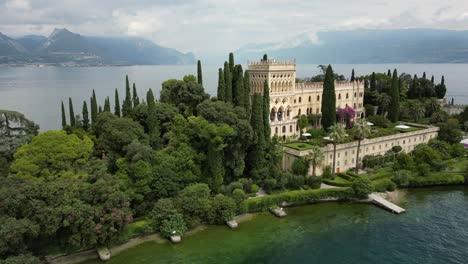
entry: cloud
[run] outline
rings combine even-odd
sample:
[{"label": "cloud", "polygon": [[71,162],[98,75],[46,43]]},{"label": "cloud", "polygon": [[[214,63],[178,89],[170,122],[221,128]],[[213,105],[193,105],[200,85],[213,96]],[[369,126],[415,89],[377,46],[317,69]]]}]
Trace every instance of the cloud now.
[{"label": "cloud", "polygon": [[11,11],[27,11],[31,10],[31,3],[27,0],[7,0],[5,4],[6,8]]},{"label": "cloud", "polygon": [[[468,30],[468,0],[394,0],[390,2],[385,0],[330,0],[326,1],[310,0],[191,0],[97,0],[0,0],[0,16],[0,31],[15,36],[33,33],[47,35],[56,27],[65,27],[73,31],[86,35],[117,36],[136,36],[148,38],[159,44],[185,51],[193,51],[199,55],[225,54],[249,43],[264,43],[287,42],[306,32],[317,32],[334,30],[410,28],[427,27],[431,28],[462,29]],[[315,34],[311,33],[311,38],[315,43],[319,42]]]}]

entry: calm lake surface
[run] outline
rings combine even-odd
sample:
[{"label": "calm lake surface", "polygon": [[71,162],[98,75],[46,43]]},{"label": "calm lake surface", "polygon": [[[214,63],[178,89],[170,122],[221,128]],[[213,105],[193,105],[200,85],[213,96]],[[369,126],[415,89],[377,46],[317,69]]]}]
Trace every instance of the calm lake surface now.
[{"label": "calm lake surface", "polygon": [[[88,100],[94,88],[99,101],[103,105],[105,96],[110,96],[111,105],[114,101],[114,89],[118,88],[121,101],[124,97],[125,81],[125,74],[129,75],[130,81],[136,83],[140,98],[144,98],[148,88],[152,88],[157,97],[163,81],[172,78],[181,78],[187,74],[196,74],[196,65],[165,66],[99,67],[20,67],[14,68],[0,67],[0,109],[6,109],[20,111],[39,124],[42,130],[55,129],[61,127],[60,110],[60,101],[64,100],[68,112],[68,97],[72,97],[76,114],[81,113],[81,109],[83,100]],[[348,77],[354,67],[357,76],[368,74],[372,72],[385,72],[389,69],[397,68],[399,73],[405,72],[421,76],[424,70],[428,77],[434,75],[437,83],[440,82],[441,75],[445,75],[446,82],[448,89],[447,98],[455,97],[455,103],[468,103],[468,64],[339,64],[333,65],[335,71]],[[203,70],[203,77],[205,89],[208,93],[215,95],[218,75],[218,65],[204,65]],[[317,65],[297,65],[297,77],[309,77],[318,73]]]},{"label": "calm lake surface", "polygon": [[[468,263],[468,187],[451,187],[414,190],[410,191],[403,205],[408,211],[401,215],[396,215],[371,205],[342,203],[327,203],[286,209],[288,214],[287,218],[279,219],[267,213],[257,214],[252,221],[241,223],[238,230],[232,231],[226,226],[218,226],[210,227],[194,235],[183,238],[182,244],[174,245],[168,242],[163,244],[148,242],[113,257],[107,264],[200,263],[328,263],[334,264],[355,263],[365,264],[386,263],[425,264]],[[99,261],[90,261],[85,264],[102,263]]]}]

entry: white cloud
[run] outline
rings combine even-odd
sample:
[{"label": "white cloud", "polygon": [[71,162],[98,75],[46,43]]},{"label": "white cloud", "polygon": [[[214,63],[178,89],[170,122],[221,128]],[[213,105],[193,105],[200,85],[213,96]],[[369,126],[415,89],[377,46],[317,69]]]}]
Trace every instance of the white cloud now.
[{"label": "white cloud", "polygon": [[11,11],[11,10],[18,11],[27,11],[31,10],[31,3],[27,0],[7,0],[5,4],[6,8]]}]

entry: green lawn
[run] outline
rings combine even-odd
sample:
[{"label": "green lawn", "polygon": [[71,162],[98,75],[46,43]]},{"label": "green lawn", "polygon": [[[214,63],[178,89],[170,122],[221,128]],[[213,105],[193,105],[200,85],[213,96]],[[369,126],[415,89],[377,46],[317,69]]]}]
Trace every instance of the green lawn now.
[{"label": "green lawn", "polygon": [[303,142],[294,142],[292,143],[287,143],[283,145],[286,147],[287,147],[301,151],[312,149],[313,145]]},{"label": "green lawn", "polygon": [[335,179],[325,179],[322,181],[326,184],[335,186],[346,187],[351,186],[352,182],[346,179],[342,178],[338,176],[336,176]]}]

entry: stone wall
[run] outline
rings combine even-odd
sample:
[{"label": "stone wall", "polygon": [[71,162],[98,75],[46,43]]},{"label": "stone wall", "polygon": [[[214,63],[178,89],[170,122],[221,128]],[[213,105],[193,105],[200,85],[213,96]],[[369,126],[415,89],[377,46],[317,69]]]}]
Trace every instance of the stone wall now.
[{"label": "stone wall", "polygon": [[[411,132],[407,132],[393,135],[370,139],[366,139],[361,142],[359,161],[361,162],[365,155],[383,155],[394,146],[402,146],[402,151],[411,152],[417,144],[426,143],[431,139],[436,138],[438,134],[439,128],[431,126],[425,126],[423,129]],[[349,143],[336,145],[336,172],[342,172],[355,167],[356,154],[358,142],[354,141]],[[286,147],[285,146],[282,166],[284,170],[289,170],[295,158],[300,157],[304,157],[308,155],[310,151],[300,151]],[[329,144],[321,149],[325,154],[325,159],[322,166],[316,169],[319,176],[322,172],[322,167],[328,165],[332,166],[333,160],[333,144]],[[309,175],[312,171],[312,168],[309,169]]]}]

